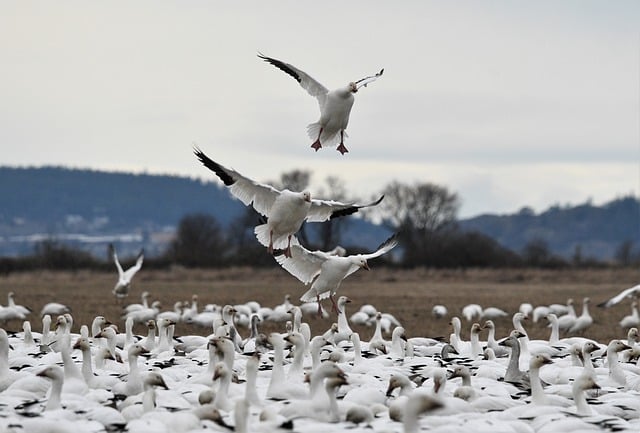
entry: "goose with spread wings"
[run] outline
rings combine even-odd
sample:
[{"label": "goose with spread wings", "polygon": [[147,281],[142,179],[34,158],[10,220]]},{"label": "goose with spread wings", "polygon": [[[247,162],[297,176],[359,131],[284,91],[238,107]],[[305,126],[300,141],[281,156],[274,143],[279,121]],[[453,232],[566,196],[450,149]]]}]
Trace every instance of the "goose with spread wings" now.
[{"label": "goose with spread wings", "polygon": [[291,258],[283,255],[277,255],[276,260],[282,267],[306,285],[312,283],[311,288],[300,297],[301,302],[318,301],[318,314],[322,314],[320,300],[328,297],[331,301],[334,311],[339,312],[334,296],[342,281],[347,277],[360,269],[369,270],[368,260],[378,257],[388,252],[398,244],[397,235],[394,234],[378,247],[375,252],[367,254],[359,254],[347,256],[341,256],[321,251],[310,251],[298,244],[291,245]]},{"label": "goose with spread wings", "polygon": [[279,190],[269,185],[259,183],[242,175],[233,169],[227,168],[212,160],[200,150],[196,148],[193,152],[203,165],[213,171],[230,190],[232,194],[246,205],[252,205],[256,211],[267,218],[266,223],[256,226],[254,231],[259,242],[268,247],[269,254],[273,254],[274,250],[282,249],[287,258],[291,255],[292,240],[304,222],[320,222],[335,218],[352,214],[365,207],[374,206],[381,202],[384,196],[373,202],[367,204],[345,203],[336,201],[313,199],[308,191],[296,192],[287,189]]},{"label": "goose with spread wings", "polygon": [[308,125],[307,130],[309,137],[315,140],[311,147],[317,151],[323,146],[334,146],[339,143],[337,150],[342,154],[349,152],[344,144],[344,139],[347,135],[345,131],[347,127],[351,110],[354,102],[354,94],[361,88],[378,79],[383,73],[384,69],[373,75],[349,83],[345,86],[333,90],[329,90],[316,80],[306,73],[292,65],[258,53],[258,57],[271,64],[291,76],[312,96],[317,98],[321,114],[317,122]]},{"label": "goose with spread wings", "polygon": [[624,290],[615,296],[604,302],[598,304],[598,307],[607,308],[617,304],[627,297],[631,298],[640,296],[640,284],[632,287]]},{"label": "goose with spread wings", "polygon": [[128,296],[132,279],[137,272],[141,269],[144,258],[144,250],[141,250],[136,259],[136,263],[125,271],[123,269],[118,259],[115,247],[111,244],[109,244],[109,251],[118,271],[118,280],[112,292],[118,300]]}]

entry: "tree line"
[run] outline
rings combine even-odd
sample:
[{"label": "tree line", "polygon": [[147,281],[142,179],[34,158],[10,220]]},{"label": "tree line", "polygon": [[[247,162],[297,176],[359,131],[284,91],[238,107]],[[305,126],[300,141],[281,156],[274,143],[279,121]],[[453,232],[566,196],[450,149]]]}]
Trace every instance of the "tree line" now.
[{"label": "tree line", "polygon": [[[529,241],[521,251],[510,250],[491,238],[477,231],[462,230],[457,223],[457,214],[461,203],[458,195],[443,186],[431,183],[406,184],[392,181],[383,190],[384,200],[376,207],[361,210],[366,218],[379,223],[398,235],[400,244],[392,254],[376,259],[387,265],[405,268],[424,267],[448,268],[485,267],[537,267],[546,268],[628,266],[640,264],[640,254],[635,251],[633,241],[623,241],[619,247],[614,262],[603,262],[582,255],[579,246],[570,259],[553,254],[547,242],[539,237]],[[187,267],[273,266],[274,260],[255,239],[252,229],[259,223],[260,217],[250,206],[229,227],[224,227],[212,213],[189,213],[180,219],[174,238],[164,253],[158,256],[145,258],[145,267],[165,268],[176,264]],[[84,251],[64,244],[50,238],[37,244],[32,255],[18,258],[0,258],[0,273],[41,268],[54,269],[111,269],[113,265],[107,256],[101,260]],[[367,252],[360,245],[340,245],[350,221],[350,217],[334,219],[324,223],[304,224],[298,235],[301,243],[309,249],[327,251],[339,245],[347,249],[348,254]],[[298,170],[282,174],[279,180],[271,183],[281,189],[304,190],[309,184],[311,172]],[[347,199],[343,183],[335,177],[329,177],[317,195],[343,201]]]}]

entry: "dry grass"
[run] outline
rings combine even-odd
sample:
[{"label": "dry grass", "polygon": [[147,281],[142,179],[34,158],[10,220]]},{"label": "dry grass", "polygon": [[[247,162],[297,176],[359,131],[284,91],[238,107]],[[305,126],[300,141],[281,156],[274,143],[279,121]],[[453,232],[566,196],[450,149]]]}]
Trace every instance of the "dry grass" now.
[{"label": "dry grass", "polygon": [[[377,267],[369,272],[361,271],[348,278],[337,293],[348,295],[353,301],[348,307],[348,315],[369,302],[382,311],[391,313],[401,321],[409,336],[448,336],[451,331],[447,319],[435,320],[429,312],[434,304],[443,304],[449,309],[450,315],[459,315],[462,307],[469,303],[499,307],[513,314],[523,301],[539,305],[566,302],[567,298],[574,298],[578,307],[584,295],[593,299],[591,312],[596,321],[585,335],[600,342],[625,337],[625,333],[618,325],[619,320],[630,312],[628,301],[604,311],[594,305],[640,281],[640,270],[626,269],[543,271],[539,270],[426,270],[396,271]],[[281,269],[262,269],[238,268],[222,270],[191,270],[176,268],[169,271],[152,271],[143,269],[134,279],[134,286],[127,302],[139,302],[139,294],[146,289],[168,309],[176,300],[189,300],[192,294],[198,294],[201,306],[208,303],[233,304],[256,300],[262,305],[272,307],[282,302],[285,294],[292,294],[294,299],[305,290],[303,285]],[[39,311],[45,303],[55,301],[71,306],[76,324],[90,324],[95,315],[103,315],[121,327],[120,308],[111,293],[116,278],[115,273],[73,272],[42,272],[18,273],[0,278],[0,296],[4,297],[10,291],[14,291],[16,302],[34,309],[30,319],[35,330],[39,328]],[[305,318],[310,324],[314,334],[324,332],[334,319]],[[544,324],[529,323],[527,327],[532,338],[546,337],[549,333]],[[175,334],[208,334],[209,330],[179,324]],[[504,335],[512,328],[509,318],[496,321],[498,335]],[[14,321],[5,324],[6,330],[21,330],[21,323]],[[263,331],[282,330],[283,324],[266,324]],[[357,329],[366,339],[373,333],[371,328]],[[463,335],[467,336],[470,324],[463,322]],[[143,327],[137,327],[135,332],[144,333]]]}]

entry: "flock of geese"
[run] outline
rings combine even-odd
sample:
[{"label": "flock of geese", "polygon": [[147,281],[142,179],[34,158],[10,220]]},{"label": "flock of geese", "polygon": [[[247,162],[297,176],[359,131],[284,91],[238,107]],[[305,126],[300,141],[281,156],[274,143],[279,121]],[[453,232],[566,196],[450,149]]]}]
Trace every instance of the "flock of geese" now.
[{"label": "flock of geese", "polygon": [[[266,218],[254,231],[258,241],[266,247],[277,263],[310,288],[301,296],[301,306],[287,302],[279,308],[266,309],[254,302],[204,312],[176,305],[176,311],[161,313],[146,305],[150,317],[137,308],[125,309],[125,329],[122,333],[101,315],[90,324],[77,325],[65,305],[51,303],[42,309],[42,332],[33,331],[25,310],[9,296],[9,305],[0,309],[0,320],[23,319],[22,331],[10,333],[0,327],[0,432],[58,433],[111,432],[265,432],[294,431],[307,433],[332,431],[393,432],[529,432],[640,431],[640,347],[637,327],[631,327],[626,337],[604,344],[586,337],[591,318],[588,312],[589,299],[585,299],[580,317],[568,305],[565,310],[525,308],[513,315],[513,330],[496,329],[493,319],[507,313],[470,304],[461,313],[471,324],[469,342],[461,337],[462,321],[457,317],[451,318],[452,333],[447,342],[427,337],[408,337],[397,319],[368,306],[347,317],[349,299],[336,293],[343,279],[360,269],[369,269],[368,260],[387,253],[398,244],[394,235],[371,254],[346,255],[340,248],[329,252],[307,250],[295,237],[303,222],[321,222],[379,204],[383,197],[366,204],[314,199],[308,191],[281,190],[253,180],[212,160],[196,147],[196,158],[219,177],[234,196]],[[331,91],[300,69],[260,53],[259,57],[294,78],[320,104],[320,120],[307,127],[314,151],[332,145],[343,155],[348,152],[343,142],[356,91],[382,76],[383,71]],[[141,268],[145,256],[140,252],[134,266],[124,271],[113,247],[111,253],[119,274],[113,293],[120,300],[129,294],[132,278]],[[326,313],[320,302],[329,297],[337,321],[326,331],[314,336],[304,316]],[[550,322],[550,338],[530,341],[522,321],[527,317]],[[209,336],[174,335],[177,322],[199,323],[212,331]],[[350,326],[365,323],[375,325],[373,336],[366,342]],[[260,333],[263,320],[285,320],[280,332]],[[605,303],[608,307],[640,291],[638,285]],[[148,335],[133,335],[133,324],[146,323]],[[444,305],[433,309],[434,317],[448,316]],[[583,336],[560,337],[562,330]]]},{"label": "flock of geese", "polygon": [[[75,330],[72,314],[43,315],[42,332],[34,332],[26,319],[20,332],[0,331],[0,432],[276,432],[280,431],[445,432],[468,431],[505,432],[640,431],[640,337],[637,327],[631,327],[625,337],[605,344],[574,334],[587,332],[560,326],[570,314],[572,304],[535,307],[525,303],[512,317],[512,331],[496,329],[494,320],[504,315],[502,310],[469,305],[450,320],[452,332],[447,340],[424,337],[408,337],[398,320],[368,304],[348,316],[349,297],[338,297],[336,322],[325,332],[313,335],[305,317],[316,313],[316,305],[293,305],[288,297],[276,308],[262,307],[256,302],[199,311],[181,307],[174,315],[162,313],[149,318],[136,315],[143,305],[131,304],[124,308],[125,331],[121,333],[102,315]],[[210,336],[174,336],[177,321],[212,327]],[[548,339],[529,340],[525,319],[546,320],[550,327]],[[376,329],[368,342],[352,329],[352,325],[372,324]],[[261,333],[259,328],[266,319],[282,323],[282,332]],[[146,320],[148,334],[133,335],[133,324]],[[461,334],[463,320],[471,324],[468,342]],[[11,293],[8,308],[30,310],[15,303]],[[437,306],[432,312],[437,318],[445,306]],[[209,313],[210,321],[196,318],[203,313]]]}]

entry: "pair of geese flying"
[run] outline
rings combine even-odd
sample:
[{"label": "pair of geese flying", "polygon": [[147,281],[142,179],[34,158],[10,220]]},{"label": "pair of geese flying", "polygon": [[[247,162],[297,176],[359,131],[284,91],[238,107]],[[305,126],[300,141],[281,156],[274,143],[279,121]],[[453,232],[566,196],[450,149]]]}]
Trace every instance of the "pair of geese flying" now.
[{"label": "pair of geese flying", "polygon": [[[254,231],[259,242],[268,248],[269,253],[274,254],[279,264],[306,285],[311,284],[311,288],[300,298],[304,302],[316,300],[321,314],[320,300],[328,297],[332,302],[334,311],[338,311],[334,296],[343,279],[360,269],[369,269],[367,260],[381,256],[396,246],[397,240],[395,235],[383,243],[374,253],[345,256],[331,252],[310,251],[300,245],[295,236],[304,222],[320,222],[354,213],[362,208],[374,206],[380,203],[384,196],[369,204],[344,203],[336,201],[312,199],[308,191],[297,192],[286,189],[282,190],[255,181],[212,160],[197,147],[194,152],[202,164],[214,172],[230,190],[232,194],[246,205],[252,205],[257,212],[267,218],[266,223],[257,226]],[[307,127],[309,137],[315,140],[311,147],[317,151],[324,146],[336,146],[341,155],[349,152],[344,144],[349,117],[354,101],[354,94],[361,88],[378,79],[383,73],[383,69],[376,74],[351,82],[347,86],[329,90],[308,74],[292,65],[276,59],[259,54],[260,58],[291,76],[312,96],[318,100],[321,118]]]}]

